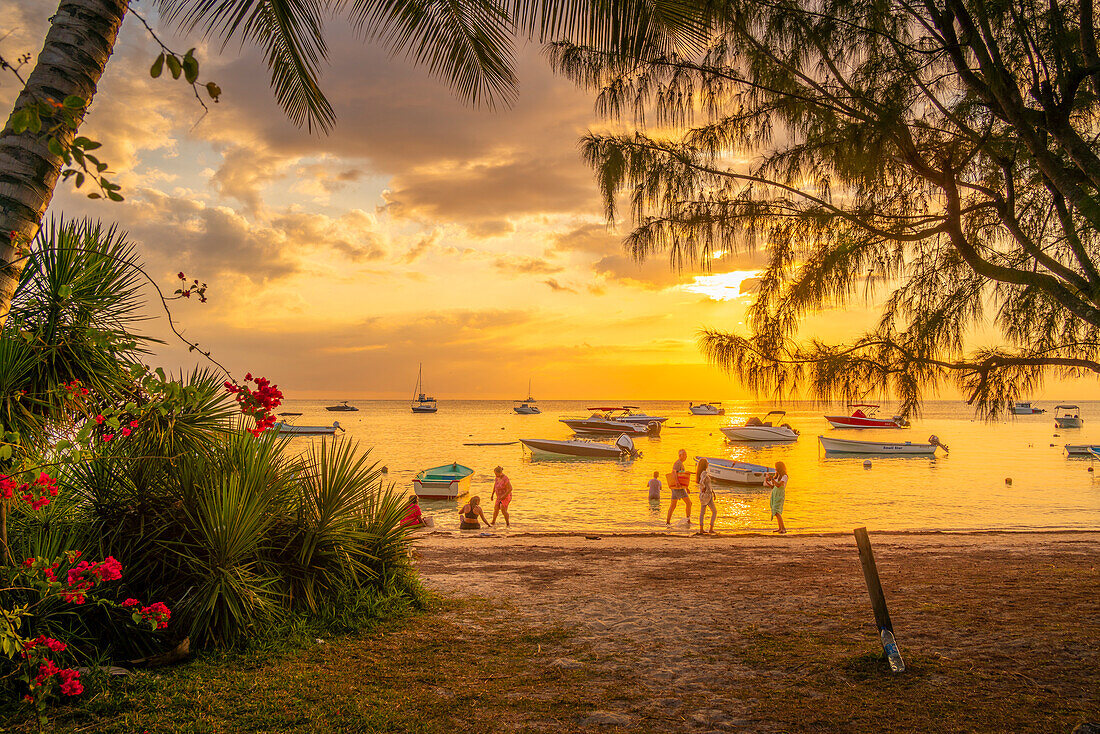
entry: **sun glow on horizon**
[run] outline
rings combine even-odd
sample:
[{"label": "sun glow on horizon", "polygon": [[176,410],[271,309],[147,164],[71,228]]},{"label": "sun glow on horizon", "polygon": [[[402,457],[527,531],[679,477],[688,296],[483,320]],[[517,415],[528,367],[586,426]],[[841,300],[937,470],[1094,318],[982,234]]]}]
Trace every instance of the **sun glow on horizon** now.
[{"label": "sun glow on horizon", "polygon": [[720,301],[734,300],[751,294],[755,289],[754,281],[762,271],[758,270],[748,270],[746,271],[734,271],[709,275],[695,275],[691,283],[683,284],[677,287],[685,291],[705,295],[711,300]]}]

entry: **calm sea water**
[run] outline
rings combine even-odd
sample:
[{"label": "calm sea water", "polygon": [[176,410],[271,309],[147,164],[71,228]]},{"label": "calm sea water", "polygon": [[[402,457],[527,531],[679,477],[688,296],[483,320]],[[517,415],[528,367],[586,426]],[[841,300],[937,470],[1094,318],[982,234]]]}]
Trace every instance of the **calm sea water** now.
[{"label": "calm sea water", "polygon": [[[322,409],[332,401],[287,401],[281,410],[304,413],[293,421],[300,425],[330,425],[334,418],[388,470],[388,479],[410,494],[412,478],[422,469],[456,461],[475,469],[470,493],[480,495],[489,515],[494,465],[502,464],[516,489],[512,505],[513,532],[663,532],[669,494],[666,486],[659,505],[649,503],[646,482],[658,470],[663,481],[681,447],[694,456],[724,457],[761,464],[785,461],[790,475],[784,517],[792,532],[847,531],[862,524],[877,530],[1100,529],[1100,468],[1091,473],[1092,460],[1065,457],[1064,443],[1100,443],[1100,403],[1082,403],[1083,429],[1054,429],[1052,412],[991,423],[974,420],[969,406],[958,402],[931,402],[907,430],[834,430],[822,418],[825,409],[805,403],[786,404],[788,422],[802,433],[793,444],[755,447],[727,442],[718,427],[766,413],[771,404],[748,402],[726,403],[727,416],[692,416],[686,402],[640,402],[647,414],[669,416],[660,438],[635,438],[643,457],[633,461],[533,459],[522,445],[475,447],[463,443],[516,441],[520,438],[568,439],[571,434],[559,417],[588,415],[585,402],[541,401],[542,415],[520,416],[504,401],[441,401],[437,414],[412,414],[406,401],[353,401],[360,412],[336,413]],[[883,441],[924,441],[933,433],[950,447],[950,453],[931,458],[825,456],[816,437],[820,434]],[[769,517],[767,489],[718,486],[716,530],[759,531],[776,527]],[[435,516],[438,529],[457,529],[457,502],[424,502],[426,513]],[[687,532],[681,502],[672,531]],[[692,484],[693,514],[697,514],[697,500]],[[297,438],[295,444],[321,439]]]}]

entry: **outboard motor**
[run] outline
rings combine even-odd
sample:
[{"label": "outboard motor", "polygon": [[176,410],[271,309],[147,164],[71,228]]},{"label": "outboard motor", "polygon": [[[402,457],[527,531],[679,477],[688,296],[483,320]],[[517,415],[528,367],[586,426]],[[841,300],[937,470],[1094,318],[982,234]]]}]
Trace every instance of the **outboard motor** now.
[{"label": "outboard motor", "polygon": [[624,433],[619,436],[615,443],[615,445],[623,451],[627,455],[633,458],[639,457],[640,453],[636,451],[634,443],[631,437]]},{"label": "outboard motor", "polygon": [[647,424],[646,429],[648,434],[652,436],[658,436],[661,431],[661,423],[656,421],[652,421]]},{"label": "outboard motor", "polygon": [[345,432],[345,429],[340,425],[338,421],[334,421],[333,423],[333,427],[334,429],[338,429],[342,432]]},{"label": "outboard motor", "polygon": [[928,437],[928,441],[931,445],[941,447],[945,452],[949,452],[949,448],[945,444],[941,443],[936,435],[932,435]]}]

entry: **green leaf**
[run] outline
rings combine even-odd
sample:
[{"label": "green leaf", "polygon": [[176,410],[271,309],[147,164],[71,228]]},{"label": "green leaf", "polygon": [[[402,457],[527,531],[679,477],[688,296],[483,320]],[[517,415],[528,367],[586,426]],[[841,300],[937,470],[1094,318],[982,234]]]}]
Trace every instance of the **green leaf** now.
[{"label": "green leaf", "polygon": [[61,143],[54,137],[50,137],[47,142],[47,149],[54,155],[60,157],[64,156],[65,151]]},{"label": "green leaf", "polygon": [[35,133],[41,132],[42,124],[39,112],[37,107],[28,107],[27,112],[29,117],[27,129]]},{"label": "green leaf", "polygon": [[165,54],[161,53],[153,63],[150,69],[150,74],[152,78],[158,78],[162,73],[165,60]]},{"label": "green leaf", "polygon": [[222,92],[221,88],[214,82],[208,82],[205,86],[211,98],[216,102],[217,102]]},{"label": "green leaf", "polygon": [[84,173],[78,172],[75,179],[75,185],[78,189],[83,185],[85,178]]},{"label": "green leaf", "polygon": [[75,138],[74,137],[73,146],[78,147],[86,151],[94,150],[103,146],[102,144],[83,136],[79,136]]},{"label": "green leaf", "polygon": [[12,455],[12,446],[8,444],[0,445],[0,460],[9,460]]},{"label": "green leaf", "polygon": [[107,192],[107,196],[111,201],[120,202],[124,200],[123,196],[114,191]]},{"label": "green leaf", "polygon": [[9,120],[9,124],[15,134],[20,134],[26,130],[29,126],[29,114],[27,108],[21,108],[13,113]]},{"label": "green leaf", "polygon": [[57,292],[58,297],[62,299],[66,299],[72,296],[72,290],[71,286],[67,284],[63,284],[58,287]]},{"label": "green leaf", "polygon": [[188,83],[194,84],[197,80],[199,73],[198,61],[189,55],[184,57],[182,66],[184,71],[185,78]]},{"label": "green leaf", "polygon": [[174,55],[169,55],[165,58],[170,72],[174,79],[179,79],[182,69],[180,62]]},{"label": "green leaf", "polygon": [[85,109],[86,101],[78,95],[69,95],[64,98],[63,103],[64,107],[75,110]]}]

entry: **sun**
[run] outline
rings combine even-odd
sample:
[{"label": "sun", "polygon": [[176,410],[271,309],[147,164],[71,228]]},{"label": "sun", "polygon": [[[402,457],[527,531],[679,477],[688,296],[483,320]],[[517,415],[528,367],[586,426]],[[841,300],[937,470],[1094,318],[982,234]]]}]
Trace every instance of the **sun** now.
[{"label": "sun", "polygon": [[755,289],[755,281],[762,271],[756,270],[734,271],[709,275],[696,275],[691,283],[681,284],[679,288],[689,292],[702,294],[713,300],[720,301],[734,300],[751,294]]}]

